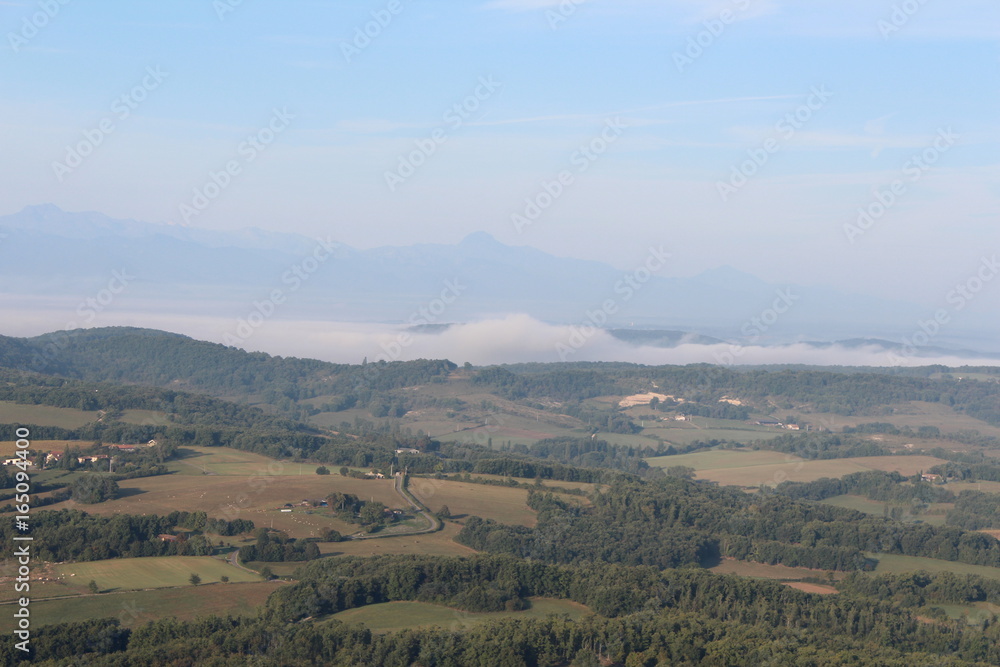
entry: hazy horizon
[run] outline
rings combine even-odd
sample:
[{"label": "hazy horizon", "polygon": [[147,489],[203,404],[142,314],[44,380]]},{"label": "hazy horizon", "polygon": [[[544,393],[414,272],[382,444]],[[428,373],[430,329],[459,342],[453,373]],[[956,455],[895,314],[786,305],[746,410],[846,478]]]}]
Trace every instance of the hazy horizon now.
[{"label": "hazy horizon", "polygon": [[[1000,183],[996,40],[1000,6],[984,0],[932,3],[747,0],[485,0],[461,6],[384,0],[350,6],[301,1],[272,4],[224,0],[153,5],[72,3],[0,2],[0,24],[6,27],[0,71],[8,85],[0,109],[3,149],[0,218],[42,204],[211,234],[254,228],[329,240],[360,251],[395,247],[367,263],[439,262],[437,256],[411,260],[425,244],[454,245],[479,231],[523,252],[524,264],[492,267],[510,283],[554,260],[589,260],[663,284],[655,297],[627,309],[614,272],[575,273],[576,294],[545,286],[547,302],[566,311],[546,318],[541,305],[519,307],[515,291],[479,301],[476,311],[449,313],[467,336],[484,335],[479,348],[454,340],[471,358],[496,359],[496,337],[523,337],[525,358],[558,327],[589,325],[610,298],[619,325],[662,326],[728,338],[767,357],[802,357],[794,342],[881,336],[928,351],[937,346],[994,352],[1000,300],[997,254]],[[20,272],[1,274],[2,334],[37,333],[81,318],[75,305],[97,297],[124,267],[137,277],[127,292],[80,326],[156,325],[220,342],[282,276],[281,257],[206,246],[155,245],[80,243],[78,262],[68,261],[72,238],[55,250],[23,230],[0,242],[0,261]],[[274,322],[323,321],[330,329],[360,318],[344,304],[355,283],[333,271],[339,283],[305,299]],[[161,254],[172,259],[191,251],[203,263],[245,267],[238,280],[155,278],[142,274]],[[371,321],[402,321],[433,298],[445,278],[428,273],[402,285]],[[724,292],[687,282],[721,266],[767,283]],[[246,344],[292,350],[295,334],[269,323]],[[212,290],[231,290],[212,326],[199,325],[199,299]],[[618,359],[638,352],[594,339],[578,352]],[[779,295],[792,284],[812,289],[786,317]],[[337,333],[354,357],[375,345],[380,329],[373,326],[364,342]],[[193,304],[176,312],[163,310],[151,287]],[[382,285],[359,298],[381,298],[392,286]],[[285,256],[314,252],[273,244]],[[752,324],[776,305],[774,323]],[[707,350],[673,351],[694,358]],[[659,359],[667,351],[640,350]],[[853,322],[850,298],[859,299]]]}]

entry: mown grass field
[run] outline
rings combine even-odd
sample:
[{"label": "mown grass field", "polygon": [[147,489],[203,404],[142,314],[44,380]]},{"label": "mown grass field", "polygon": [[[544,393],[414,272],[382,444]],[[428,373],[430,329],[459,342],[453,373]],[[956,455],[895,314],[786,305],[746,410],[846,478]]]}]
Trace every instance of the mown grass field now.
[{"label": "mown grass field", "polygon": [[168,468],[180,474],[195,475],[252,476],[257,475],[280,476],[316,476],[317,464],[308,464],[277,460],[266,456],[225,447],[208,447],[186,446],[178,449],[178,456],[168,464]]},{"label": "mown grass field", "polygon": [[[494,449],[505,443],[529,445],[540,440],[557,437],[588,437],[588,432],[580,428],[573,428],[529,419],[515,415],[503,415],[503,419],[493,418],[498,423],[462,425],[440,421],[435,423],[425,422],[416,422],[410,428],[424,428],[425,432],[438,434],[438,440],[486,446],[492,441]],[[605,438],[613,434],[600,434]],[[457,431],[459,427],[467,430]]]},{"label": "mown grass field", "polygon": [[318,544],[321,554],[328,555],[365,556],[395,554],[444,556],[467,556],[475,554],[474,550],[457,543],[453,539],[461,529],[461,525],[451,521],[445,521],[442,530],[432,533],[409,536],[401,536],[375,539],[353,540],[334,543],[323,542]]},{"label": "mown grass field", "polygon": [[[190,620],[207,615],[234,616],[252,615],[274,590],[284,584],[280,582],[269,582],[216,584],[120,593],[93,595],[55,600],[33,599],[31,606],[31,621],[34,628],[56,623],[77,622],[106,617],[117,618],[123,626],[134,627],[158,619],[173,616],[183,620]],[[0,606],[0,632],[9,633],[14,629],[14,618],[3,610],[14,608],[9,606]]]},{"label": "mown grass field", "polygon": [[63,408],[41,405],[33,405],[21,404],[8,401],[0,401],[0,423],[48,426],[52,426],[70,429],[74,429],[98,420],[98,411],[86,411],[70,408]]},{"label": "mown grass field", "polygon": [[[717,574],[731,574],[749,577],[782,581],[797,581],[807,578],[817,578],[828,579],[831,571],[794,567],[782,565],[772,565],[738,560],[730,558],[724,558],[720,564],[708,569]],[[843,572],[832,572],[834,582],[843,578],[848,574]]]},{"label": "mown grass field", "polygon": [[449,509],[452,515],[460,518],[471,515],[494,519],[503,523],[522,525],[532,527],[536,522],[536,513],[526,506],[528,493],[525,489],[440,480],[429,478],[413,478],[409,485],[409,489],[420,502],[436,513],[445,504]]},{"label": "mown grass field", "polygon": [[949,482],[943,487],[956,494],[966,491],[975,491],[989,493],[1000,494],[1000,482],[984,481],[982,482]]},{"label": "mown grass field", "polygon": [[533,598],[529,609],[515,612],[496,612],[474,613],[429,603],[405,601],[377,604],[344,611],[330,617],[343,622],[360,624],[375,632],[389,632],[397,630],[436,626],[458,630],[465,629],[491,620],[505,618],[544,618],[550,615],[566,615],[575,620],[591,612],[587,606],[568,600]]},{"label": "mown grass field", "polygon": [[851,495],[841,495],[822,500],[820,503],[853,510],[872,515],[882,516],[885,512],[887,506],[893,507],[893,503],[888,503],[872,500],[861,496]]},{"label": "mown grass field", "polygon": [[746,487],[773,486],[785,481],[805,482],[827,477],[836,478],[856,472],[875,470],[899,472],[904,475],[912,475],[946,461],[928,456],[893,456],[863,457],[823,460],[805,460],[793,455],[763,450],[712,450],[681,455],[646,459],[650,465],[657,465],[664,468],[679,465],[696,469],[696,478],[716,482],[720,484]]},{"label": "mown grass field", "polygon": [[[45,510],[69,508],[105,515],[124,513],[166,515],[173,511],[204,511],[211,517],[251,519],[259,527],[266,526],[285,531],[292,537],[318,537],[331,528],[345,535],[360,531],[360,526],[338,520],[328,508],[300,506],[302,500],[321,499],[336,491],[353,494],[364,500],[380,501],[391,508],[407,509],[407,503],[393,490],[393,480],[369,480],[344,477],[338,474],[316,475],[314,466],[283,462],[259,455],[226,448],[184,447],[182,458],[169,464],[175,474],[119,481],[121,498],[94,505],[82,505],[70,500],[48,506]],[[528,490],[414,477],[412,490],[434,511],[447,504],[452,513],[459,515],[474,514],[508,523],[534,525],[534,513],[526,505]],[[566,482],[565,486],[589,489],[593,486]],[[47,471],[38,475],[67,475],[61,471]],[[286,503],[294,504],[290,512],[281,511]]]},{"label": "mown grass field", "polygon": [[683,466],[692,468],[698,471],[708,470],[739,469],[751,467],[803,462],[805,460],[794,455],[766,450],[756,450],[738,449],[734,450],[714,449],[672,456],[652,457],[645,459],[649,465],[662,467]]},{"label": "mown grass field", "polygon": [[880,554],[873,554],[869,553],[868,556],[878,559],[878,564],[875,573],[901,574],[918,571],[925,571],[930,573],[949,572],[960,575],[971,574],[979,575],[985,578],[1000,580],[1000,568],[975,565],[929,558],[909,556]]},{"label": "mown grass field", "polygon": [[686,445],[696,441],[727,440],[745,444],[758,440],[769,440],[788,432],[775,429],[762,429],[758,430],[751,427],[739,427],[735,426],[723,427],[683,427],[679,422],[677,426],[668,426],[666,422],[661,422],[656,426],[648,426],[641,432],[645,435],[653,436],[678,445]]},{"label": "mown grass field", "polygon": [[[579,489],[586,493],[590,493],[602,485],[588,482],[578,482],[558,480],[547,480],[542,480],[541,488],[548,488]],[[472,479],[480,478],[502,482],[509,478],[499,475],[494,475],[475,473],[470,475]],[[519,478],[514,478],[517,482],[530,484],[534,487],[535,483],[535,479]],[[449,475],[450,481],[461,481],[461,479],[455,480],[454,473]],[[411,484],[415,483],[419,477],[411,477]]]},{"label": "mown grass field", "polygon": [[165,557],[132,558],[59,564],[52,567],[53,574],[67,580],[72,579],[73,583],[87,585],[92,579],[102,592],[125,590],[137,590],[191,585],[189,581],[191,574],[199,574],[203,585],[221,581],[221,576],[228,576],[233,583],[260,581],[260,577],[255,574],[233,566],[220,559],[208,556],[169,556]]},{"label": "mown grass field", "polygon": [[333,475],[312,477],[279,477],[273,478],[165,476],[121,481],[119,485],[122,497],[95,505],[83,505],[71,500],[51,505],[45,509],[73,508],[100,515],[121,514],[168,514],[172,511],[205,511],[210,517],[251,519],[259,527],[270,527],[287,532],[292,537],[319,537],[326,530],[331,528],[345,534],[357,531],[358,526],[341,521],[325,508],[296,507],[290,512],[281,512],[284,503],[298,503],[302,500],[323,498],[335,491],[353,493],[366,500],[374,499],[392,507],[404,508],[403,500],[394,493],[390,480],[362,481]]},{"label": "mown grass field", "polygon": [[872,500],[861,496],[849,495],[841,495],[822,500],[820,503],[854,510],[876,516],[886,516],[886,507],[891,508],[898,507],[904,510],[903,522],[921,522],[933,525],[944,525],[947,511],[954,507],[954,503],[940,503],[930,504],[922,513],[915,515],[909,515],[910,505],[907,503],[888,503]]},{"label": "mown grass field", "polygon": [[782,412],[794,415],[811,424],[838,431],[845,426],[856,426],[860,424],[876,422],[888,422],[900,428],[908,426],[916,431],[920,426],[937,426],[942,433],[955,432],[965,429],[976,430],[986,435],[1000,436],[1000,428],[956,411],[946,404],[912,401],[893,406],[893,414],[874,416],[848,416],[817,412],[805,412],[801,410],[791,409]]},{"label": "mown grass field", "polygon": [[984,602],[977,602],[967,605],[942,603],[932,603],[927,606],[934,607],[938,607],[944,610],[948,617],[954,620],[964,620],[971,625],[982,625],[984,621],[992,621],[994,617],[1000,615],[1000,605]]}]

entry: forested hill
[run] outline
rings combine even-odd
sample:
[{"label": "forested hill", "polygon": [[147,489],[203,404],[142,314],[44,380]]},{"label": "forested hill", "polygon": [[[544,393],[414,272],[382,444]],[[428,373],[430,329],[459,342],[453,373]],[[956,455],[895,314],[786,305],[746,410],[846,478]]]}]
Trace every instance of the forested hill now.
[{"label": "forested hill", "polygon": [[420,384],[451,371],[456,366],[447,361],[416,361],[350,365],[250,352],[162,331],[121,327],[55,332],[26,340],[0,336],[0,366],[94,382],[114,382],[189,389],[217,395],[269,394],[271,401],[282,396],[296,400],[321,394],[357,392],[361,389],[379,391]]},{"label": "forested hill", "polygon": [[[58,332],[28,339],[0,337],[0,366],[92,382],[108,382],[173,388],[274,405],[292,415],[292,403],[322,396],[335,397],[329,404],[374,406],[380,399],[388,400],[394,390],[444,380],[457,366],[446,359],[344,364],[250,352],[162,331],[118,327]],[[472,379],[478,388],[508,400],[531,402],[550,400],[572,405],[596,396],[621,396],[653,389],[695,404],[718,406],[721,399],[733,396],[766,412],[780,406],[807,405],[813,411],[852,415],[890,415],[893,406],[912,401],[939,403],[996,426],[1000,423],[1000,370],[994,368],[951,369],[942,366],[913,369],[842,369],[721,367],[706,364],[650,366],[620,363],[515,364],[479,369]],[[701,415],[745,419],[747,414],[712,414]],[[967,373],[990,381],[965,380]]]}]

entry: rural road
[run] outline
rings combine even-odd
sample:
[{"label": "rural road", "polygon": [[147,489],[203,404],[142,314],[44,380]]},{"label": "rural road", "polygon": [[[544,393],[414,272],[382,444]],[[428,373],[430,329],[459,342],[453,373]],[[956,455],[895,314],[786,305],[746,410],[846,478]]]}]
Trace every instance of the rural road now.
[{"label": "rural road", "polygon": [[260,574],[255,571],[248,568],[240,564],[238,555],[240,550],[237,548],[229,554],[226,560],[232,565],[238,568],[251,573],[256,574]]},{"label": "rural road", "polygon": [[397,532],[390,534],[361,535],[357,534],[348,536],[349,539],[357,540],[370,539],[382,539],[396,537],[419,535],[435,532],[441,528],[442,524],[440,520],[432,514],[407,490],[402,487],[402,476],[397,476],[393,479],[394,489],[414,510],[428,521],[429,527],[412,531],[404,532]]}]

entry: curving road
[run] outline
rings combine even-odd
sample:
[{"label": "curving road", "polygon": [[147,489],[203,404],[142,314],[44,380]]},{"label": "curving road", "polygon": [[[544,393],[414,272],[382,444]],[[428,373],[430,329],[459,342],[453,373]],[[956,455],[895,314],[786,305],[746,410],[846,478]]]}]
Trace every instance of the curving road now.
[{"label": "curving road", "polygon": [[358,540],[367,539],[384,539],[396,537],[419,535],[435,532],[441,529],[442,525],[441,521],[436,517],[425,507],[406,489],[402,485],[402,476],[395,476],[393,482],[395,491],[420,515],[428,521],[430,527],[404,532],[396,532],[389,534],[354,534],[346,537],[350,539]]}]

